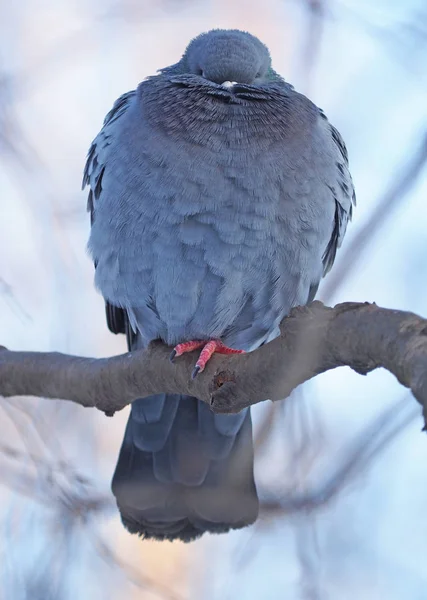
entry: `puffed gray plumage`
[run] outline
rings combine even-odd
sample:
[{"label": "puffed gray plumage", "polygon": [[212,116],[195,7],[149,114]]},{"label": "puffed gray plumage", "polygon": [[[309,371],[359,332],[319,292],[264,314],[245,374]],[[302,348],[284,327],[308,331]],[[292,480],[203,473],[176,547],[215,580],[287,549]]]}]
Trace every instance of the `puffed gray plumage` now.
[{"label": "puffed gray plumage", "polygon": [[[171,345],[194,339],[220,339],[228,346],[249,351],[277,335],[279,323],[292,307],[312,301],[322,277],[331,267],[346,230],[355,198],[344,141],[319,108],[285,81],[272,69],[269,51],[255,36],[237,30],[213,30],[192,40],[179,63],[166,68],[117,100],[90,148],[83,181],[90,186],[88,206],[93,218],[89,247],[96,266],[95,282],[106,300],[110,329],[122,332],[127,322],[131,348],[140,348],[158,338]],[[148,537],[192,539],[206,531],[224,531],[254,522],[259,507],[253,478],[253,454],[249,410],[237,415],[214,415],[204,403],[188,397],[164,395],[134,401],[112,486],[127,529]]]}]

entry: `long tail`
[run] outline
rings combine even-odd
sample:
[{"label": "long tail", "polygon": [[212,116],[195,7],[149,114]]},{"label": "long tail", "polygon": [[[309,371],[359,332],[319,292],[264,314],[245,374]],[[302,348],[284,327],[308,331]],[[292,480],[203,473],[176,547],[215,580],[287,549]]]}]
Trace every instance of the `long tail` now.
[{"label": "long tail", "polygon": [[193,540],[207,531],[217,533],[243,527],[254,522],[258,513],[258,501],[253,474],[253,451],[251,417],[249,409],[236,415],[215,415],[204,402],[188,396],[163,394],[133,401],[132,407],[112,484],[112,489],[117,501],[123,523],[129,531],[147,538]]}]

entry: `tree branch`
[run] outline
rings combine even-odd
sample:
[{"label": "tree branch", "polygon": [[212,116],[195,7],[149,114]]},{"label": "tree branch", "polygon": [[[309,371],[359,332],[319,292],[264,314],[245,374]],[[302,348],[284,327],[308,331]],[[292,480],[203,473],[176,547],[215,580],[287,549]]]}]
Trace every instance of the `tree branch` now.
[{"label": "tree branch", "polygon": [[204,373],[192,381],[191,373],[196,357],[195,353],[181,356],[172,364],[169,360],[170,348],[159,342],[154,342],[146,349],[104,359],[83,358],[56,353],[14,352],[0,347],[0,393],[3,397],[26,395],[70,400],[86,407],[96,407],[110,415],[126,406],[136,398],[164,392],[188,394],[207,402],[216,413],[232,413],[266,399],[277,400],[287,397],[295,387],[318,374],[340,366],[349,366],[358,373],[365,374],[381,366],[395,375],[401,384],[409,388],[422,406],[425,420],[427,416],[427,321],[412,313],[385,309],[369,303],[344,303],[330,309],[318,301],[307,306],[294,308],[281,325],[281,336],[251,353],[229,356],[215,355],[209,362]]}]

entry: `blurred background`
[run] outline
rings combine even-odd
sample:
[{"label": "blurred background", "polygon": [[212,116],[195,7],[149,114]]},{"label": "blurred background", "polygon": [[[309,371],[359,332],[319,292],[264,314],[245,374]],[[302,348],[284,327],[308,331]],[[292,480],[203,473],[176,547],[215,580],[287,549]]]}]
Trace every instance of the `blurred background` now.
[{"label": "blurred background", "polygon": [[[103,0],[2,0],[0,12],[0,343],[14,350],[56,351],[98,357],[125,352],[125,337],[109,334],[104,320],[104,302],[93,287],[93,266],[85,251],[89,228],[85,193],[79,191],[86,150],[116,98],[162,67],[177,62],[190,38],[213,27],[245,29],[258,36],[270,47],[275,69],[322,108],[346,140],[359,204],[334,268],[318,294],[324,302],[365,301],[427,315],[427,2],[423,0],[272,0]],[[425,600],[427,585],[427,441],[418,404],[389,373],[377,371],[364,378],[344,368],[317,377],[280,404],[265,403],[255,408],[256,477],[262,502],[261,517],[255,526],[226,535],[206,536],[193,544],[148,542],[129,535],[122,526],[109,488],[128,412],[117,413],[114,418],[64,402],[21,398],[0,400],[0,598],[15,600],[105,600],[128,599],[247,600],[352,600]]]}]

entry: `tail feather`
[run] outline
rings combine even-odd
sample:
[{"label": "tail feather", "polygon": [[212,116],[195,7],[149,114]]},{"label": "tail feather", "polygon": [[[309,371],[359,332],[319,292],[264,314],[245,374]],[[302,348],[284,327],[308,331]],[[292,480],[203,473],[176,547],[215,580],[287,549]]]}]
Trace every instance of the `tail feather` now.
[{"label": "tail feather", "polygon": [[143,451],[155,452],[162,449],[165,445],[175,419],[180,399],[180,395],[168,395],[166,400],[166,394],[159,394],[132,403],[132,420],[134,434],[133,439],[136,446]]},{"label": "tail feather", "polygon": [[251,418],[249,410],[236,415],[216,415],[203,403],[192,397],[175,395],[157,395],[149,398],[136,400],[133,404],[112,484],[123,522],[129,531],[148,538],[193,540],[207,531],[219,533],[251,524],[256,519],[258,511],[258,500],[253,476],[253,452]]}]

